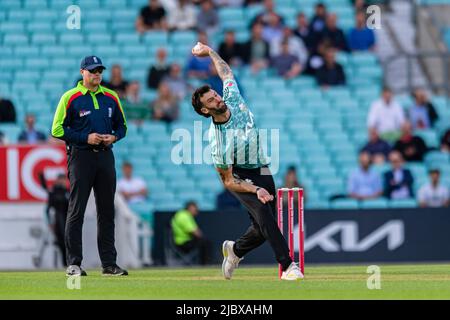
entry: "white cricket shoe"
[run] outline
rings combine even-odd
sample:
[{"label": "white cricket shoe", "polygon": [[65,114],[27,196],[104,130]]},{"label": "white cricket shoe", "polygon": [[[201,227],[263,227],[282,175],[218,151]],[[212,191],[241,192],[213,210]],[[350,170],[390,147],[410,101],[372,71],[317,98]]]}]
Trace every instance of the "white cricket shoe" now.
[{"label": "white cricket shoe", "polygon": [[299,268],[296,263],[292,262],[288,268],[284,271],[282,273],[281,279],[284,280],[293,281],[304,278],[304,276]]},{"label": "white cricket shoe", "polygon": [[244,258],[240,258],[234,253],[233,249],[234,241],[230,241],[226,240],[225,242],[224,240],[222,247],[222,251],[224,259],[223,260],[222,269],[223,275],[225,279],[230,280],[234,271],[238,266],[239,262]]}]

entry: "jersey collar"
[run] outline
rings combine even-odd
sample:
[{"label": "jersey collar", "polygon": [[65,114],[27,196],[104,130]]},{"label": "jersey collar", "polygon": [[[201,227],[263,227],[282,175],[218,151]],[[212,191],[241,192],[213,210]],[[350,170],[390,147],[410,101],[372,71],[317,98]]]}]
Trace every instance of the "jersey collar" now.
[{"label": "jersey collar", "polygon": [[[84,96],[90,90],[83,85],[83,81],[79,81],[77,85],[77,87],[81,92]],[[99,85],[98,89],[95,93],[91,93],[95,95],[99,93],[105,94],[104,93],[103,86]]]}]

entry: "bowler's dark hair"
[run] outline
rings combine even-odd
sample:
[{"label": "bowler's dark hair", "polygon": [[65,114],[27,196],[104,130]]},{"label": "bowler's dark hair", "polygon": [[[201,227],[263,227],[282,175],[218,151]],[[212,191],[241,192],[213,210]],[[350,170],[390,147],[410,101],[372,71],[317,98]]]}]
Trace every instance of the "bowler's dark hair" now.
[{"label": "bowler's dark hair", "polygon": [[203,116],[207,118],[211,116],[210,114],[206,114],[201,111],[201,109],[203,106],[202,102],[200,100],[201,97],[210,90],[212,88],[208,85],[204,85],[204,86],[197,88],[193,94],[192,95],[192,105],[194,109],[198,114]]}]

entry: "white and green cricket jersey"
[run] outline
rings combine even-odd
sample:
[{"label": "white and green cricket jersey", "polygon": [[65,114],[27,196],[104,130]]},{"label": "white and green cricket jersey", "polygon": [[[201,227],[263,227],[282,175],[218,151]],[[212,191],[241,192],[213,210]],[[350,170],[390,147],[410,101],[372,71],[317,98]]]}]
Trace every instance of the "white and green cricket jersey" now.
[{"label": "white and green cricket jersey", "polygon": [[223,85],[223,99],[232,114],[226,123],[216,123],[212,121],[209,132],[209,139],[212,155],[212,161],[217,168],[226,169],[231,166],[240,168],[253,169],[268,165],[268,161],[265,152],[260,144],[261,137],[254,121],[254,117],[252,113],[249,109],[239,91],[237,84],[234,79],[226,79]]}]

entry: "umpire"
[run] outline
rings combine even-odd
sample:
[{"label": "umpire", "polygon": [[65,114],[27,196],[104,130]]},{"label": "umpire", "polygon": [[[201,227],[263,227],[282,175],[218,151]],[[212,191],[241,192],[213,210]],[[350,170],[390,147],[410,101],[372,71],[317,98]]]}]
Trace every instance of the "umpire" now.
[{"label": "umpire", "polygon": [[68,175],[70,183],[70,193],[65,234],[65,242],[67,254],[67,275],[87,275],[81,267],[82,259],[82,228],[87,202],[93,187],[97,209],[97,243],[103,270],[102,275],[128,275],[127,271],[117,266],[116,261],[117,254],[114,243],[115,226],[114,219],[115,214],[114,199],[116,188],[116,177],[114,156],[112,150],[112,144],[123,138],[126,134],[127,129],[125,116],[118,96],[115,92],[100,85],[104,68],[100,58],[95,56],[89,56],[82,59],[80,70],[82,77],[75,88],[71,89],[63,94],[57,107],[52,126],[52,135],[66,142],[68,154]]}]

